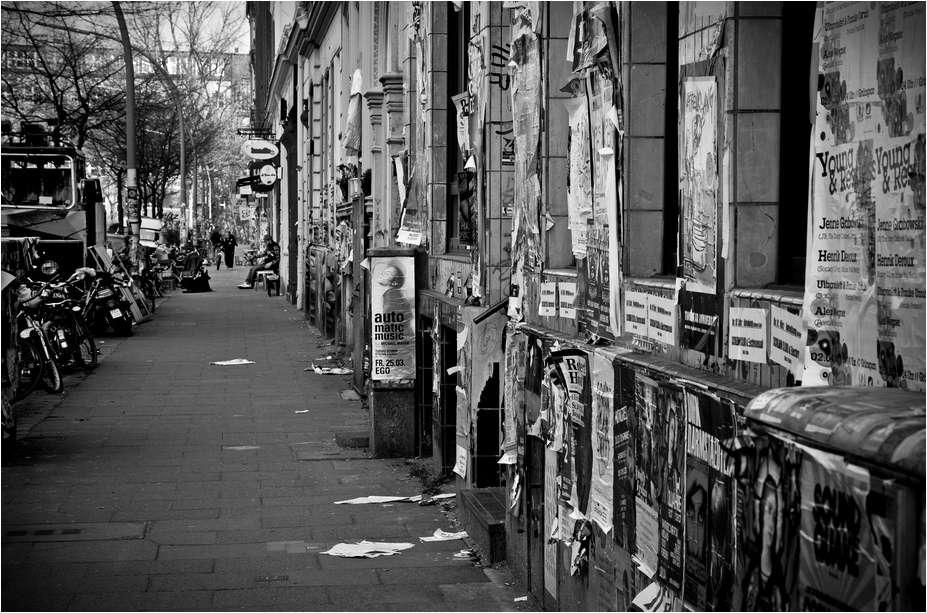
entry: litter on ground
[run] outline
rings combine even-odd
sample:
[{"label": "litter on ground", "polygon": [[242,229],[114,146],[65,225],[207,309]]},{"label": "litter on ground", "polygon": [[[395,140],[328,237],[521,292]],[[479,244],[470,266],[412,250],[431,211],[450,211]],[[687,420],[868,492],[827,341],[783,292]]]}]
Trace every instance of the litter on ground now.
[{"label": "litter on ground", "polygon": [[255,362],[245,359],[238,358],[234,359],[223,361],[210,362],[211,365],[223,365],[221,366],[230,365],[255,364]]},{"label": "litter on ground", "polygon": [[341,543],[333,547],[329,550],[321,553],[339,557],[373,558],[377,557],[397,554],[402,551],[413,547],[412,543],[392,543],[370,542],[365,540],[355,544],[347,543]]},{"label": "litter on ground", "polygon": [[433,535],[420,537],[421,542],[429,542],[444,541],[460,539],[467,537],[467,531],[462,531],[453,533],[444,531],[440,529],[436,529]]},{"label": "litter on ground", "polygon": [[[337,367],[331,368],[322,368],[318,366],[313,365],[313,369],[316,374],[325,375],[348,375],[353,374],[353,370],[351,369]],[[309,370],[308,368],[303,370]]]},{"label": "litter on ground", "polygon": [[401,496],[377,496],[375,495],[334,502],[336,504],[377,504],[393,502],[416,502],[423,506],[432,504],[436,501],[455,497],[456,493],[450,493],[446,494],[439,494],[425,499],[421,494],[407,497]]}]

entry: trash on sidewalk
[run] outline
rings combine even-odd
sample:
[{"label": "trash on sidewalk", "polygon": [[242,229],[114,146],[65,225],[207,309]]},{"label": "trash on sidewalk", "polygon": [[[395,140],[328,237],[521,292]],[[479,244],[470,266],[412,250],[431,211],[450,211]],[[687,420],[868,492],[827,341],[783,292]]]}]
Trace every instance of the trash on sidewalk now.
[{"label": "trash on sidewalk", "polygon": [[[330,367],[322,368],[313,364],[312,369],[316,374],[325,375],[348,375],[353,374],[353,370],[345,368],[337,367]],[[303,371],[310,371],[308,368]]]},{"label": "trash on sidewalk", "polygon": [[451,493],[447,494],[439,494],[423,500],[422,494],[407,497],[403,496],[380,496],[374,495],[335,502],[334,504],[376,504],[394,502],[408,502],[412,503],[416,502],[423,506],[433,504],[439,500],[455,497],[457,493]]},{"label": "trash on sidewalk", "polygon": [[464,549],[453,555],[454,558],[470,560],[473,556],[473,549]]},{"label": "trash on sidewalk", "polygon": [[371,542],[365,540],[355,544],[347,543],[341,543],[332,547],[332,549],[319,553],[340,557],[349,557],[372,558],[396,554],[402,551],[413,547],[412,543],[393,543]]},{"label": "trash on sidewalk", "polygon": [[295,410],[295,413],[298,414],[305,414],[311,412],[308,410]]},{"label": "trash on sidewalk", "polygon": [[435,530],[434,534],[430,536],[419,537],[422,542],[431,542],[455,540],[464,538],[468,536],[466,531],[462,531],[453,533],[444,531],[439,528]]},{"label": "trash on sidewalk", "polygon": [[337,501],[333,504],[374,504],[392,502],[405,502],[410,501],[409,497],[395,496],[368,496],[366,497],[361,497],[348,500]]},{"label": "trash on sidewalk", "polygon": [[527,596],[524,596],[520,597],[514,598],[514,602],[520,602],[527,601]]},{"label": "trash on sidewalk", "polygon": [[254,364],[255,362],[245,359],[237,358],[233,359],[224,361],[210,362],[211,365],[235,365],[250,364]]}]

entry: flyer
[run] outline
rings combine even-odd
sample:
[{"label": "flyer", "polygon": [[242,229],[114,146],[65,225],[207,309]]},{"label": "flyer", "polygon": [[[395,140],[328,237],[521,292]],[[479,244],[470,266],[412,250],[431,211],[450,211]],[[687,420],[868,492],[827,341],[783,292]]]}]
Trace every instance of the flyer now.
[{"label": "flyer", "polygon": [[613,363],[610,359],[596,352],[592,356],[592,475],[590,513],[591,519],[607,534],[611,532],[613,523],[614,458],[615,400],[615,375]]},{"label": "flyer", "polygon": [[729,311],[728,332],[729,336],[728,349],[728,357],[731,359],[765,364],[767,360],[766,310],[761,308],[747,308],[731,307]]}]

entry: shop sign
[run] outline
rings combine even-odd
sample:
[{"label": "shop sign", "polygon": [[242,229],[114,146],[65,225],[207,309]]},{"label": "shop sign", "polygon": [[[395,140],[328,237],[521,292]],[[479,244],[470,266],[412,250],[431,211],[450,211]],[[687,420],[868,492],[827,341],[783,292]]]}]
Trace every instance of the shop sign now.
[{"label": "shop sign", "polygon": [[243,154],[255,160],[267,160],[276,157],[279,153],[279,148],[274,144],[268,141],[260,139],[249,139],[243,144],[242,151]]},{"label": "shop sign", "polygon": [[276,167],[271,164],[265,164],[261,169],[259,174],[260,178],[262,184],[267,185],[272,185],[276,182],[277,178],[277,171]]}]

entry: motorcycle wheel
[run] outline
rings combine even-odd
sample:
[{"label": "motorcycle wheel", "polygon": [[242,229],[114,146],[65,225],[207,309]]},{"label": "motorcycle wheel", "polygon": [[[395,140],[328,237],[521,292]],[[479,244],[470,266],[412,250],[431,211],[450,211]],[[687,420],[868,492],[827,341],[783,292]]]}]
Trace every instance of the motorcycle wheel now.
[{"label": "motorcycle wheel", "polygon": [[30,341],[19,339],[17,351],[18,375],[18,382],[14,389],[12,403],[20,401],[31,393],[41,381],[44,361],[42,351]]},{"label": "motorcycle wheel", "polygon": [[52,350],[50,349],[48,356],[43,355],[44,360],[41,379],[42,386],[47,392],[55,394],[62,393],[64,388],[63,379],[60,368]]},{"label": "motorcycle wheel", "polygon": [[98,362],[98,355],[95,341],[87,326],[80,316],[76,314],[72,314],[72,325],[74,329],[73,336],[75,344],[75,356],[84,369],[88,370],[94,368]]}]

